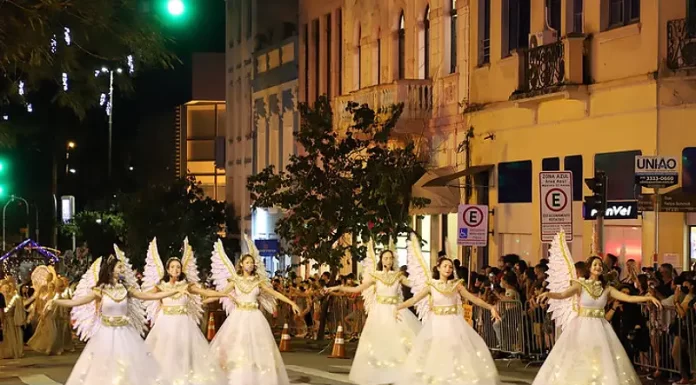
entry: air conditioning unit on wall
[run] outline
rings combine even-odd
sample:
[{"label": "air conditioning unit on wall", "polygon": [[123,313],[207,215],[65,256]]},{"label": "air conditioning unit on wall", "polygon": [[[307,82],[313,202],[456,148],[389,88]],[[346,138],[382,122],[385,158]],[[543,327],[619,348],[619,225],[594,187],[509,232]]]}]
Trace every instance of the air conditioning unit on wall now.
[{"label": "air conditioning unit on wall", "polygon": [[554,30],[544,30],[544,31],[532,33],[529,34],[528,46],[530,49],[549,44],[554,43],[558,40],[558,32]]}]

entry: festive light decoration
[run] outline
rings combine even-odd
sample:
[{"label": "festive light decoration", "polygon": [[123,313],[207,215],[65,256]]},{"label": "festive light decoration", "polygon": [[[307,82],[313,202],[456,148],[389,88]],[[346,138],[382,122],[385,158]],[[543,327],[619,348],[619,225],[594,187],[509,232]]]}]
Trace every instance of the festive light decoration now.
[{"label": "festive light decoration", "polygon": [[62,79],[63,89],[64,91],[68,91],[69,87],[68,82],[68,74],[66,73],[62,73]]},{"label": "festive light decoration", "polygon": [[3,120],[7,121],[9,120],[9,116],[7,115],[3,115]]},{"label": "festive light decoration", "polygon": [[30,103],[26,105],[27,111],[27,112],[32,113],[33,111],[33,105]]},{"label": "festive light decoration", "polygon": [[21,250],[26,248],[37,252],[43,256],[47,261],[51,263],[55,263],[59,262],[59,258],[53,253],[49,251],[32,240],[31,239],[27,239],[5,254],[0,257],[0,262],[4,262],[6,260],[11,256]]},{"label": "festive light decoration", "polygon": [[57,47],[58,45],[56,35],[53,35],[53,39],[52,37],[50,44],[51,48],[51,53],[54,54],[57,52]]},{"label": "festive light decoration", "polygon": [[105,93],[101,93],[99,105],[102,106],[106,103],[106,95]]},{"label": "festive light decoration", "polygon": [[135,70],[134,60],[133,55],[128,55],[127,58],[127,64],[129,68],[129,74],[133,74]]},{"label": "festive light decoration", "polygon": [[111,107],[112,105],[111,100],[109,100],[106,106],[106,112],[107,116],[111,116]]},{"label": "festive light decoration", "polygon": [[70,28],[66,27],[64,29],[64,39],[67,46],[70,46],[71,44],[71,32]]},{"label": "festive light decoration", "polygon": [[18,91],[19,95],[23,96],[25,93],[25,85],[23,81],[19,81],[18,87]]}]

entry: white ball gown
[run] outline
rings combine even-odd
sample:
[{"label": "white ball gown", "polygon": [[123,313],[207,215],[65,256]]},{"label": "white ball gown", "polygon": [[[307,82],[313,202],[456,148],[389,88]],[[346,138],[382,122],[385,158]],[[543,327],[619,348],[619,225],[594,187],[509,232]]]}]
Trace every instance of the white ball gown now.
[{"label": "white ball gown", "polygon": [[394,318],[394,310],[401,301],[400,296],[402,273],[392,271],[378,271],[371,273],[375,285],[365,290],[374,290],[374,302],[370,307],[366,323],[363,329],[349,376],[350,381],[362,385],[377,385],[394,383],[399,377],[404,363],[421,326],[420,322],[408,308],[401,311],[401,323]]},{"label": "white ball gown", "polygon": [[571,321],[564,330],[534,380],[533,385],[555,385],[561,383],[565,385],[585,385],[589,384],[614,385],[637,385],[641,384],[632,364],[619,340],[611,326],[604,317],[609,291],[601,286],[600,282],[591,280],[579,279],[582,289],[579,300],[579,316]]},{"label": "white ball gown", "polygon": [[433,384],[464,385],[500,385],[497,368],[485,342],[465,320],[461,311],[462,305],[457,286],[462,284],[462,280],[450,280],[446,282],[432,280],[430,286],[430,311],[403,367],[402,376],[396,383],[400,385],[426,385]]},{"label": "white ball gown", "polygon": [[[217,363],[209,354],[209,345],[190,313],[189,303],[190,299],[188,295],[181,293],[161,300],[161,306],[153,326],[146,340],[146,344],[161,367],[166,370],[164,374],[169,382],[176,385],[218,385],[225,384],[225,378]],[[161,283],[158,287],[160,291],[178,291],[189,284],[185,281],[174,283]]]},{"label": "white ball gown", "polygon": [[112,287],[95,288],[94,292],[99,296],[100,310],[97,322],[93,327],[90,339],[76,363],[65,385],[97,385],[106,383],[117,385],[169,385],[161,379],[159,366],[148,350],[138,331],[133,327],[128,315],[128,304],[131,300],[126,289],[123,285],[119,284]]},{"label": "white ball gown", "polygon": [[257,276],[246,278],[240,277],[234,280],[236,305],[217,333],[210,346],[212,356],[220,365],[227,375],[228,385],[289,385],[290,383],[284,364],[270,327],[266,319],[259,308],[260,285],[266,282]]}]

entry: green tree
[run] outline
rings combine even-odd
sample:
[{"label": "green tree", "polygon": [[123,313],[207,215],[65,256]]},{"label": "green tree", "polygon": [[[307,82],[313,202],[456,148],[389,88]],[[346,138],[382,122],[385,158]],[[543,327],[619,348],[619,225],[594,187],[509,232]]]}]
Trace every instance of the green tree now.
[{"label": "green tree", "polygon": [[203,190],[195,178],[190,177],[177,180],[171,184],[158,185],[152,186],[140,192],[124,196],[120,203],[126,225],[126,250],[132,262],[137,266],[143,266],[149,242],[156,236],[158,240],[158,247],[161,257],[165,260],[171,257],[180,257],[184,238],[188,236],[190,243],[194,250],[200,267],[209,267],[213,245],[224,230],[227,218],[226,205],[205,196]]},{"label": "green tree", "polygon": [[312,107],[300,104],[301,128],[294,136],[303,149],[302,154],[292,156],[286,170],[277,171],[271,166],[250,177],[247,186],[251,193],[254,208],[277,207],[286,213],[276,224],[276,233],[285,240],[284,252],[330,265],[335,269],[340,267],[342,258],[349,252],[356,258],[365,257],[364,247],[350,241],[352,236],[357,240],[373,237],[377,242],[386,243],[392,237],[411,232],[409,207],[423,207],[429,200],[411,196],[411,186],[425,173],[425,164],[418,156],[413,141],[399,147],[390,142],[394,128],[403,110],[403,103],[375,111],[364,105],[350,102],[346,110],[353,116],[353,125],[340,133],[334,129],[333,116],[329,100],[321,96]]},{"label": "green tree", "polygon": [[98,256],[107,255],[113,252],[113,244],[122,242],[126,232],[126,225],[122,213],[115,209],[105,211],[83,211],[75,215],[72,221],[61,226],[61,233],[66,236],[70,236],[75,233],[76,238],[80,243],[87,242],[94,255]]},{"label": "green tree", "polygon": [[[104,79],[95,77],[95,70],[105,65],[112,68],[121,67],[125,71],[130,71],[128,56],[132,55],[135,69],[159,67],[171,67],[175,58],[166,48],[167,39],[159,32],[156,13],[144,12],[139,0],[9,0],[1,2],[0,21],[0,105],[31,103],[31,93],[39,91],[53,95],[54,102],[73,110],[81,118],[87,109],[99,103],[99,94],[104,91]],[[116,78],[121,90],[128,90],[130,86],[127,75]],[[63,89],[63,73],[68,75],[68,92]],[[0,133],[4,123],[0,118]]]}]

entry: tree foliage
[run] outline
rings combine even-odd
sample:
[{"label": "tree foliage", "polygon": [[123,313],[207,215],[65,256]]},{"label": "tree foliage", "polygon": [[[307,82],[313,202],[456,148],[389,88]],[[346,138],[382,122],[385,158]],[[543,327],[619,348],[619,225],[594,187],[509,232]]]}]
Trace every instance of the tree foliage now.
[{"label": "tree foliage", "polygon": [[107,211],[83,211],[75,215],[72,221],[61,226],[61,233],[66,236],[70,236],[74,234],[78,240],[87,242],[91,250],[97,255],[106,255],[113,252],[113,244],[122,242],[126,233],[126,225],[122,213],[115,209]]},{"label": "tree foliage", "polygon": [[160,255],[164,261],[171,257],[180,257],[184,239],[188,236],[191,245],[195,252],[199,265],[205,267],[209,266],[213,245],[225,228],[226,218],[226,204],[205,196],[203,190],[194,177],[178,179],[173,184],[155,185],[140,192],[125,196],[120,203],[123,210],[127,230],[126,237],[126,249],[131,260],[136,266],[142,266],[151,239],[157,237]]},{"label": "tree foliage", "polygon": [[[81,118],[87,109],[99,103],[99,93],[107,91],[108,81],[101,77],[95,77],[95,70],[105,65],[114,68],[119,66],[128,71],[127,55],[133,55],[135,69],[157,67],[171,67],[175,57],[165,48],[167,40],[159,31],[155,14],[143,12],[141,0],[0,0],[0,106],[14,102],[20,105],[31,102],[32,92],[49,90],[55,102],[72,110]],[[127,76],[120,76],[115,79],[123,91],[131,88]],[[68,74],[69,90],[63,91],[63,73]],[[19,88],[20,81],[24,83],[25,95],[20,95]]]},{"label": "tree foliage", "polygon": [[394,147],[389,140],[403,109],[403,103],[377,111],[356,103],[349,103],[346,111],[353,115],[353,124],[344,132],[336,132],[330,102],[326,97],[320,97],[312,107],[300,104],[301,127],[294,137],[303,150],[301,154],[292,156],[286,170],[276,171],[272,165],[249,178],[247,186],[251,193],[254,208],[276,207],[284,211],[285,215],[277,221],[275,232],[286,241],[283,252],[337,267],[348,251],[354,256],[364,257],[365,248],[358,241],[373,237],[376,242],[386,244],[390,237],[412,232],[409,207],[421,207],[428,203],[427,199],[411,196],[411,186],[425,173],[425,164],[419,159],[414,143],[410,142],[401,147]]}]

